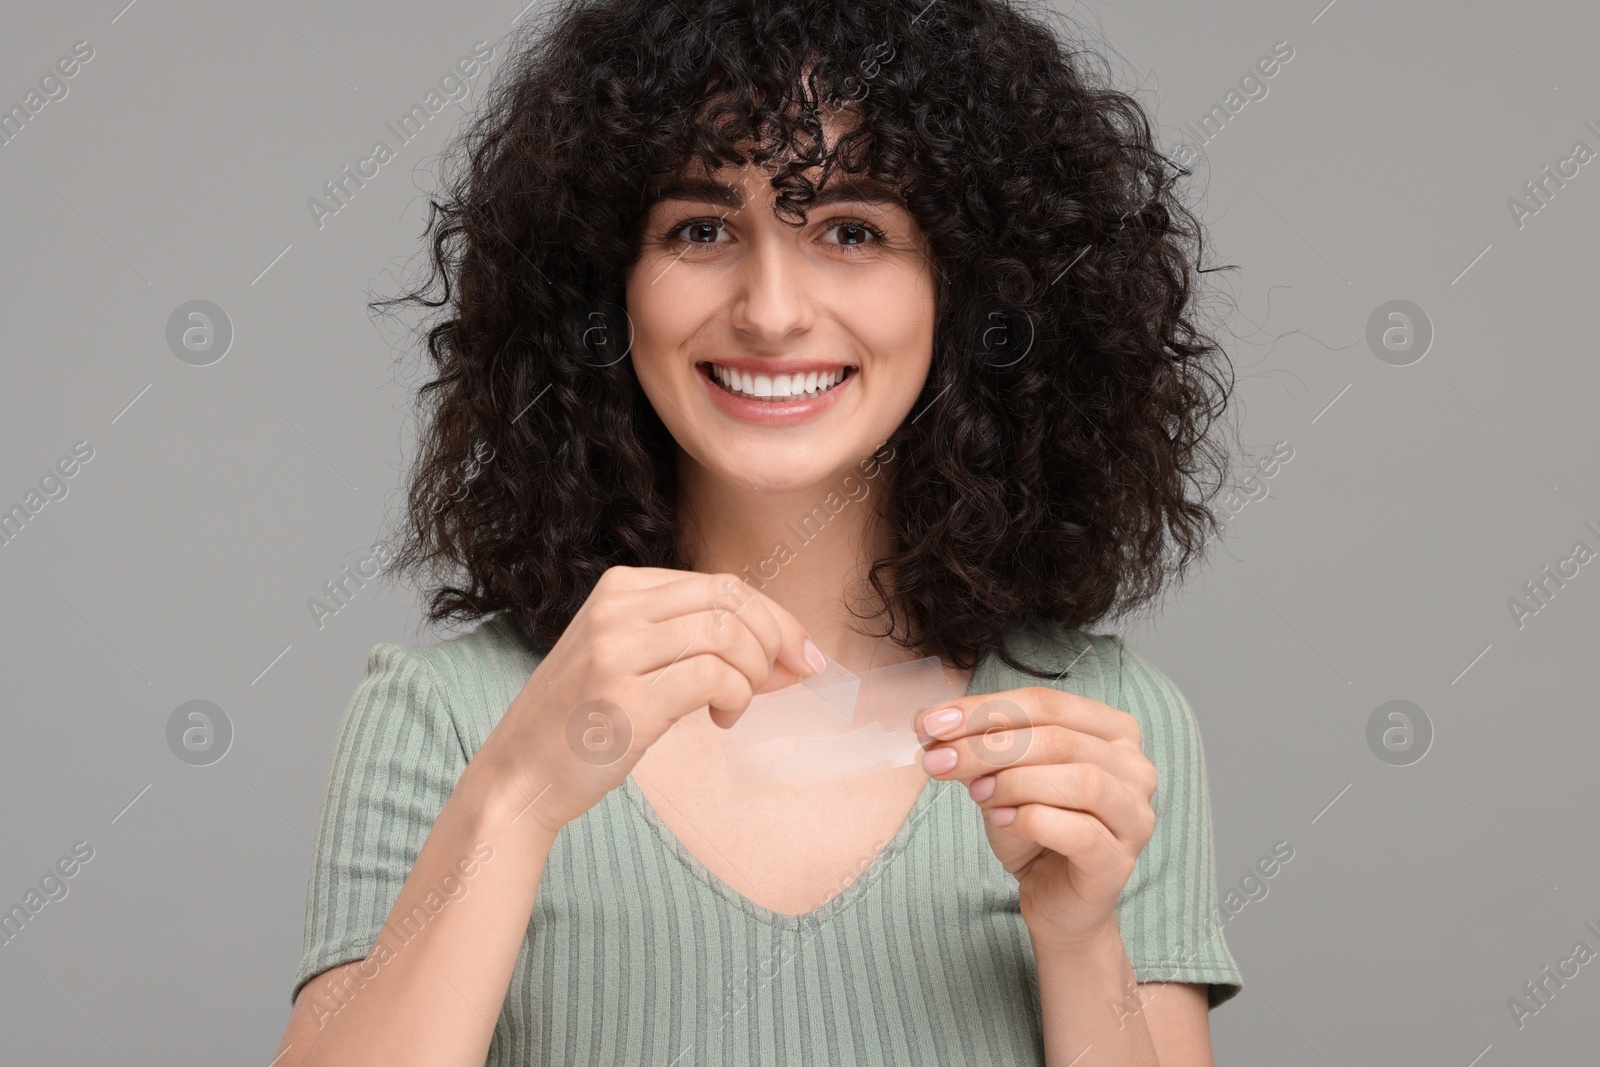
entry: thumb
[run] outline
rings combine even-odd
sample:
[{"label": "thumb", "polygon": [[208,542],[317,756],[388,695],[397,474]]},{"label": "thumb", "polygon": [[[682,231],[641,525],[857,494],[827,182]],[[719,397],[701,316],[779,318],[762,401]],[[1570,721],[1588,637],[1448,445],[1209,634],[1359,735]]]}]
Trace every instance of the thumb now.
[{"label": "thumb", "polygon": [[[799,682],[802,678],[779,661],[774,663],[771,674],[764,682],[753,690],[753,696],[757,696],[789,687]],[[711,707],[709,711],[712,722],[723,729],[731,729],[748,710],[737,712]]]},{"label": "thumb", "polygon": [[753,691],[757,694],[768,693],[794,685],[802,680],[802,676],[798,675],[780,660],[774,663],[772,671],[767,680]]},{"label": "thumb", "polygon": [[989,819],[985,817],[983,821],[989,843],[996,857],[1007,871],[1016,873],[1040,854],[1043,850],[1041,846],[1035,842],[1010,831],[1008,827],[998,827]]}]

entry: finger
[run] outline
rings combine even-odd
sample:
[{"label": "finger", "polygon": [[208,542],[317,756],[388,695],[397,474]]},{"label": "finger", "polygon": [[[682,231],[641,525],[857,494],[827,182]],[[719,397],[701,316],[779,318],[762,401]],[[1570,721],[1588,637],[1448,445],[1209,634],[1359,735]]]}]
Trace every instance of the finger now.
[{"label": "finger", "polygon": [[1137,796],[1152,797],[1158,783],[1156,770],[1143,753],[1126,743],[1108,741],[1090,734],[1056,725],[1013,730],[994,729],[988,732],[930,744],[926,747],[923,758],[925,769],[936,752],[946,748],[954,751],[957,761],[951,765],[947,756],[943,761],[949,768],[931,776],[954,780],[975,779],[1007,767],[1077,763],[1092,763],[1127,781]]},{"label": "finger", "polygon": [[719,655],[748,678],[753,688],[767,681],[775,666],[770,653],[752,629],[738,621],[717,623],[711,612],[701,611],[684,615],[651,625],[649,629],[650,652],[644,654],[637,671],[653,682],[685,659],[705,653]]},{"label": "finger", "polygon": [[750,599],[760,594],[737,576],[720,572],[712,573],[654,568],[614,568],[606,573],[607,578],[617,570],[631,572],[610,591],[613,598],[631,607],[640,619],[650,622],[659,622],[679,615],[712,607],[733,611]]},{"label": "finger", "polygon": [[794,676],[782,684],[787,684],[822,671],[825,659],[810,638],[805,628],[794,615],[771,598],[752,588],[745,582],[738,580],[735,587],[740,594],[748,597],[732,612],[731,617],[749,627],[767,651],[768,662],[781,665]]},{"label": "finger", "polygon": [[821,653],[817,651],[818,662],[810,662],[806,650],[810,640],[804,628],[794,616],[771,599],[728,575],[711,575],[712,583],[727,599],[707,608],[705,613],[717,629],[737,631],[742,628],[752,636],[761,650],[762,674],[754,676],[756,693],[768,692],[795,684],[803,677],[820,671]]},{"label": "finger", "polygon": [[1125,877],[1132,872],[1135,860],[1098,819],[1079,811],[1042,804],[1027,804],[1013,809],[1014,816],[1002,829],[1067,857],[1087,872]]},{"label": "finger", "polygon": [[[656,568],[615,567],[606,572],[582,610],[588,616],[589,632],[612,635],[603,641],[594,641],[589,651],[590,669],[602,677],[640,677],[650,686],[649,699],[674,721],[710,702],[715,722],[717,709],[744,709],[757,687],[793,684],[797,677],[788,668],[776,665],[749,625],[716,623],[703,595],[711,579],[719,576]],[[676,616],[660,609],[662,602],[690,609]],[[629,705],[646,694],[619,695]],[[695,589],[702,591],[700,601],[692,599]],[[564,640],[576,631],[570,626]]]},{"label": "finger", "polygon": [[732,726],[747,709],[758,689],[747,673],[731,664],[723,654],[715,652],[686,653],[665,668],[646,676],[641,686],[624,702],[632,702],[647,699],[651,705],[662,709],[669,720],[676,720],[701,708],[708,708],[714,724],[727,728]]},{"label": "finger", "polygon": [[1012,767],[995,774],[993,792],[979,804],[986,809],[1042,804],[1079,811],[1092,816],[1105,826],[1124,848],[1137,852],[1147,840],[1154,827],[1154,815],[1149,805],[1134,794],[1126,783],[1100,766],[1088,762],[1056,765]]},{"label": "finger", "polygon": [[[597,664],[604,669],[648,678],[655,695],[674,720],[700,707],[709,707],[713,723],[730,728],[746,708],[753,694],[794,685],[801,676],[782,663],[783,645],[806,645],[804,631],[792,615],[733,576],[652,568],[612,568],[602,578],[612,587],[584,606],[600,629],[630,625],[644,630],[645,640],[607,651],[627,657],[624,662]],[[816,666],[802,659],[806,673],[815,673]],[[606,651],[596,650],[597,661],[604,658]]]},{"label": "finger", "polygon": [[[934,705],[918,713],[915,722],[920,738],[948,739],[982,733],[998,728],[1014,729],[1031,725],[1055,724],[1099,737],[1107,741],[1132,741],[1137,748],[1140,735],[1137,717],[1099,701],[1047,687],[1032,686],[995,693],[965,696]],[[954,709],[959,715],[951,724],[930,730],[927,722],[946,709]]]},{"label": "finger", "polygon": [[[724,729],[731,728],[744,714],[757,691],[746,674],[730,665],[722,656],[712,653],[704,653],[688,657],[662,677],[666,678],[676,672],[678,681],[689,680],[687,699],[692,700],[694,695],[700,696],[713,723]],[[686,699],[681,690],[678,700]]]},{"label": "finger", "polygon": [[804,647],[809,635],[791,613],[738,577],[730,574],[678,571],[656,568],[635,568],[640,574],[626,576],[626,581],[633,583],[614,595],[615,604],[645,622],[661,622],[695,612],[710,611],[718,626],[725,626],[730,618],[745,625],[759,641],[769,665],[781,661],[797,678],[816,673],[816,668],[806,660]]},{"label": "finger", "polygon": [[[794,685],[800,678],[780,662],[774,662],[770,650],[758,638],[754,627],[747,625],[747,618],[716,618],[714,612],[700,611],[655,624],[650,629],[650,642],[654,653],[649,663],[640,670],[654,686],[683,662],[704,654],[716,655],[746,678],[753,695]],[[745,703],[734,705],[713,703],[713,708],[742,712]]]}]

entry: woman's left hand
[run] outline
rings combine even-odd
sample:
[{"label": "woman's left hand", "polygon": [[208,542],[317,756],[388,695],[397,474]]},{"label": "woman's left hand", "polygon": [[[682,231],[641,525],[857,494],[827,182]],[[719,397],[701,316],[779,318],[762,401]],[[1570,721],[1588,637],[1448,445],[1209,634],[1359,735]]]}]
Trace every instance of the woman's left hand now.
[{"label": "woman's left hand", "polygon": [[[1152,801],[1157,784],[1157,769],[1143,753],[1137,718],[1101,702],[1048,687],[1034,686],[950,700],[920,712],[916,724],[926,749],[922,764],[932,778],[965,781],[970,795],[984,810],[989,843],[1004,867],[1018,879],[1022,916],[1035,942],[1067,948],[1085,945],[1116,929],[1116,902],[1156,824]],[[941,728],[930,729],[938,712],[951,707],[961,713]]]}]

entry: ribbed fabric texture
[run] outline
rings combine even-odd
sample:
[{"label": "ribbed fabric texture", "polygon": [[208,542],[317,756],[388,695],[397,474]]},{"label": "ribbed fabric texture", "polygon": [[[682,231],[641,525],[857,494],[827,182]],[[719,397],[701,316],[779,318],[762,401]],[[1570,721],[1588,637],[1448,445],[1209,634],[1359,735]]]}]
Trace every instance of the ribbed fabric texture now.
[{"label": "ribbed fabric texture", "polygon": [[[813,912],[791,917],[756,905],[722,882],[678,843],[630,776],[592,809],[563,828],[552,850],[486,1062],[487,1067],[644,1064],[959,1065],[1044,1065],[1035,963],[1014,880],[988,846],[980,810],[960,783],[929,780],[897,835],[844,891]],[[302,956],[291,995],[322,970],[366,956],[455,781],[541,659],[498,615],[434,647],[376,645],[341,724],[326,790],[309,881]],[[969,695],[1044,684],[1105,702],[1139,717],[1145,751],[1159,770],[1154,836],[1139,857],[1117,907],[1120,930],[1138,980],[1209,983],[1212,1007],[1240,992],[1243,983],[1218,926],[1207,782],[1199,733],[1190,706],[1171,681],[1119,639],[1042,624],[1011,629],[1013,655],[1061,677],[1051,682],[1012,671],[990,655],[974,670]]]}]

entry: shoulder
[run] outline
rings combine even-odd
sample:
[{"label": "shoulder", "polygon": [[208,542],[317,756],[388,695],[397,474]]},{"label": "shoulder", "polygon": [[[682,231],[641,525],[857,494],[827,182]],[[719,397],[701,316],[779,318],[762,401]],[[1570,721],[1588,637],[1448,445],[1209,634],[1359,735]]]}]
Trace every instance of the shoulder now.
[{"label": "shoulder", "polygon": [[433,644],[419,645],[378,644],[372,654],[413,662],[428,672],[435,684],[445,691],[456,690],[471,682],[521,671],[523,681],[541,657],[529,647],[520,629],[503,613],[496,613],[481,620],[470,629]]},{"label": "shoulder", "polygon": [[1170,676],[1120,638],[1115,637],[1118,648],[1118,701],[1115,706],[1136,716],[1140,724],[1145,750],[1159,767],[1180,765],[1203,777],[1203,767],[1198,724],[1189,701]]},{"label": "shoulder", "polygon": [[519,631],[493,616],[468,631],[434,644],[377,643],[366,658],[365,674],[349,701],[337,732],[326,806],[334,811],[368,802],[393,807],[392,794],[408,797],[416,820],[431,821],[460,774],[528,678],[527,651],[520,643]]},{"label": "shoulder", "polygon": [[542,658],[530,648],[518,626],[499,612],[478,622],[471,629],[432,644],[377,643],[367,657],[365,677],[353,703],[350,728],[358,718],[373,727],[382,719],[385,728],[394,729],[409,720],[453,732],[466,756],[474,754]]},{"label": "shoulder", "polygon": [[1048,686],[1114,705],[1118,686],[1120,639],[1115,636],[1068,628],[1054,622],[1035,620],[1012,625],[1006,632],[1006,649],[1012,657],[1040,674],[1032,674],[1009,666],[997,655],[987,656],[980,670],[993,671],[987,678],[990,690],[1036,686]]},{"label": "shoulder", "polygon": [[1166,761],[1195,759],[1198,751],[1198,727],[1189,702],[1171,677],[1115,634],[1092,633],[1038,620],[1010,628],[1007,645],[1015,658],[1048,675],[1039,678],[1011,669],[995,659],[993,665],[1005,687],[1048,686],[1091,698],[1136,716],[1149,753],[1153,742]]}]

